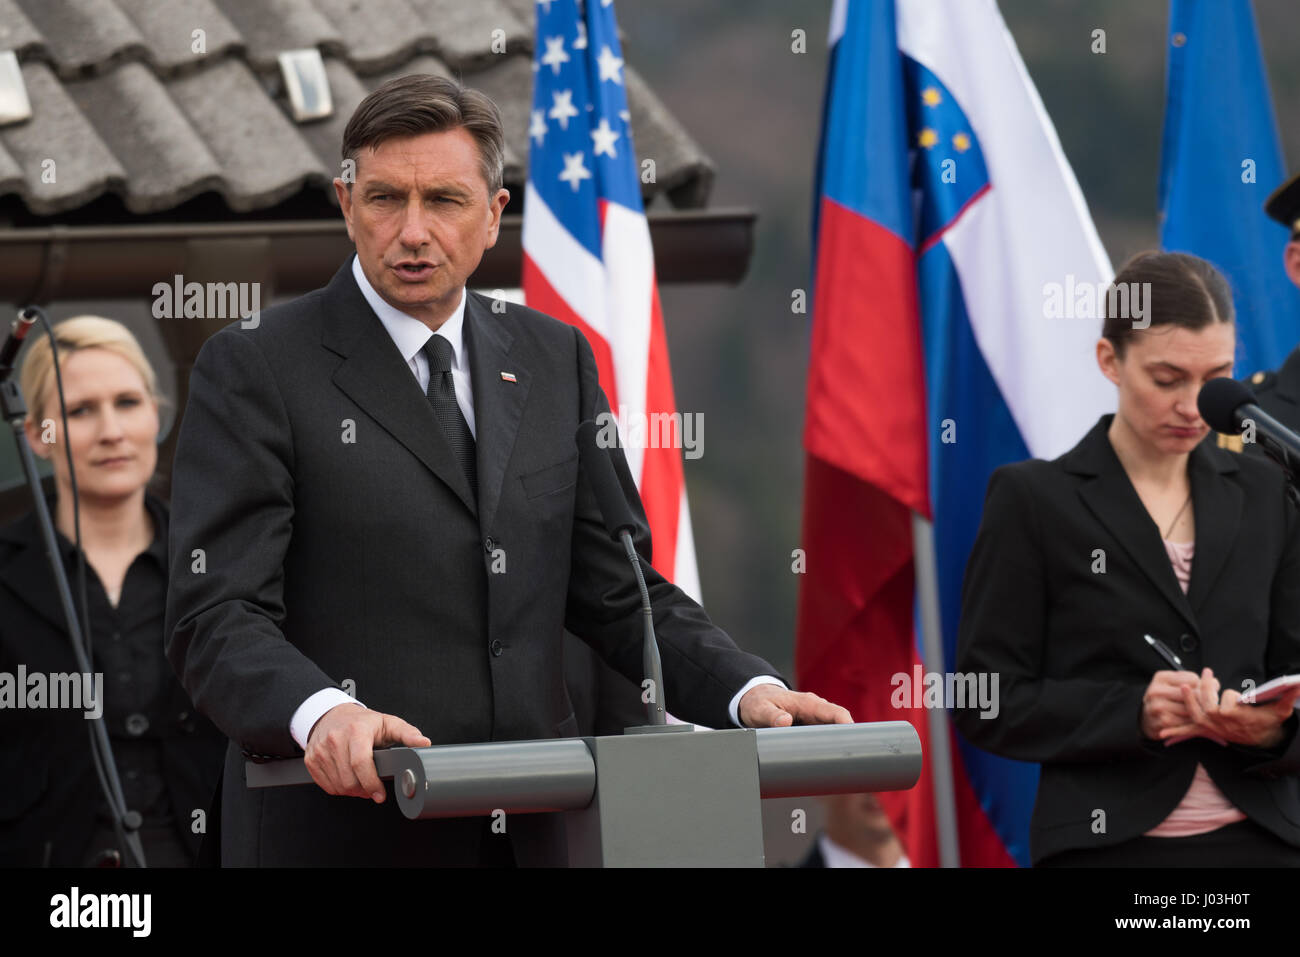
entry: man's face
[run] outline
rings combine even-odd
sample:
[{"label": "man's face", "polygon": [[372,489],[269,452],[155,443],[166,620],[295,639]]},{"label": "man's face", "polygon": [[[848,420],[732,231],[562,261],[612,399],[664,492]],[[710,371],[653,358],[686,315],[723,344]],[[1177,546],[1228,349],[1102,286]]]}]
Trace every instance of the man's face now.
[{"label": "man's face", "polygon": [[1290,240],[1284,251],[1284,269],[1290,281],[1300,288],[1300,238]]},{"label": "man's face", "polygon": [[479,150],[471,134],[462,127],[446,131],[387,140],[376,148],[363,150],[357,161],[356,180],[350,190],[341,178],[333,181],[363,271],[371,285],[387,303],[437,329],[455,310],[467,278],[477,268],[484,251],[496,243],[502,211],[510,195],[504,188],[491,195],[481,173]]}]

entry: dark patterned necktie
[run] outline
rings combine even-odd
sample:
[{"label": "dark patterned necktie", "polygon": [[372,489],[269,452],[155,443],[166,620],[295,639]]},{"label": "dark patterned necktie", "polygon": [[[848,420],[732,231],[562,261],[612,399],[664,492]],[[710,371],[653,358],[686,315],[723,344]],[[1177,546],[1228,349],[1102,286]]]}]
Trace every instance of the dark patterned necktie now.
[{"label": "dark patterned necktie", "polygon": [[429,363],[429,377],[426,396],[460,465],[469,481],[471,490],[477,495],[475,441],[457,401],[451,369],[452,351],[450,342],[442,336],[432,335],[422,349]]}]

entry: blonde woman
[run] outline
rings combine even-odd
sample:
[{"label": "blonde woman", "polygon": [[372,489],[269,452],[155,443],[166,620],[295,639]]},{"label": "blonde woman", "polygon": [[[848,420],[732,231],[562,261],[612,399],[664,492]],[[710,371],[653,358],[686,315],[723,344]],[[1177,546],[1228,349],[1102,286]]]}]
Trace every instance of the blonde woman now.
[{"label": "blonde woman", "polygon": [[[64,435],[49,337],[37,336],[24,357],[19,380],[29,411],[24,428],[34,453],[52,464],[57,492],[48,502],[75,600],[78,595],[72,480],[67,461],[71,452],[79,501],[93,667],[102,678],[100,697],[90,712],[101,710],[113,747],[128,808],[144,815],[140,834],[150,866],[187,866],[194,861],[200,836],[193,827],[196,809],[206,813],[216,785],[223,742],[213,727],[196,713],[163,656],[163,621],[167,581],[167,508],[146,488],[156,468],[160,401],[155,375],[136,339],[124,325],[110,319],[82,315],[54,326],[68,419]],[[95,778],[86,723],[87,708],[0,709],[0,863],[12,866],[72,866],[125,862]],[[0,532],[0,672],[50,676],[78,671],[34,514],[28,514]]]}]

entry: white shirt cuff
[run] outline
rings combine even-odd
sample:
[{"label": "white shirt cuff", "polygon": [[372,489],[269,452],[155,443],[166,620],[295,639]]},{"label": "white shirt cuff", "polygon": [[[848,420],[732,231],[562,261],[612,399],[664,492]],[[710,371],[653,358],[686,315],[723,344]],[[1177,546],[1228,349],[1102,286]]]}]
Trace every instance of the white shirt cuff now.
[{"label": "white shirt cuff", "polygon": [[744,727],[739,720],[738,709],[741,698],[750,690],[758,685],[773,684],[788,689],[787,685],[777,677],[764,675],[753,678],[740,689],[732,699],[729,705],[729,713],[732,723],[739,727]]},{"label": "white shirt cuff", "polygon": [[313,694],[301,704],[293,714],[290,724],[290,733],[299,746],[305,751],[310,733],[315,724],[326,712],[340,704],[347,703],[362,704],[356,699],[337,688],[325,688]]}]

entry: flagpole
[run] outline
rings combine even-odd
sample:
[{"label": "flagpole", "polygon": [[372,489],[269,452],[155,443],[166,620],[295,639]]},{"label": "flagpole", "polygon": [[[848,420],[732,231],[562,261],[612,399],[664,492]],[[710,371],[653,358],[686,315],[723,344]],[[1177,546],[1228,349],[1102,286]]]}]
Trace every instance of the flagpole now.
[{"label": "flagpole", "polygon": [[[960,867],[960,859],[953,779],[953,768],[948,727],[948,716],[946,708],[927,708],[927,714],[930,748],[929,758],[935,802],[935,816],[941,867]],[[927,673],[945,673],[939,602],[939,595],[932,523],[913,510],[912,520],[914,566],[921,625],[923,665]]]}]

